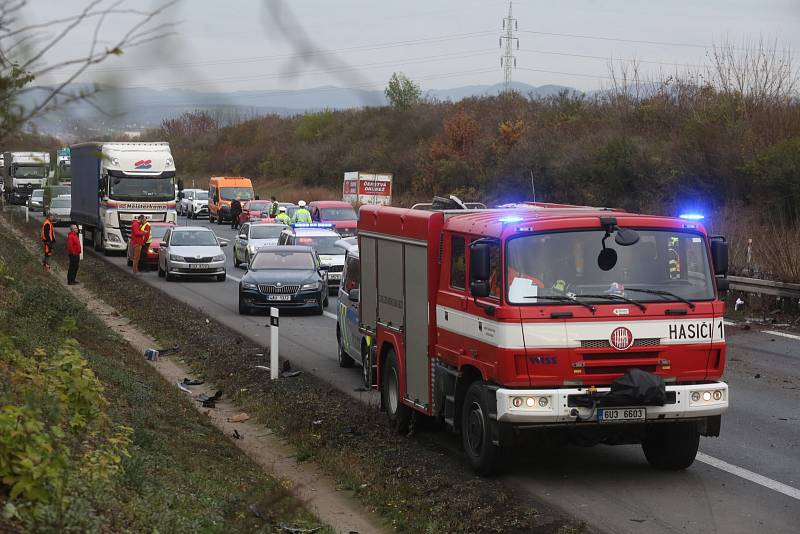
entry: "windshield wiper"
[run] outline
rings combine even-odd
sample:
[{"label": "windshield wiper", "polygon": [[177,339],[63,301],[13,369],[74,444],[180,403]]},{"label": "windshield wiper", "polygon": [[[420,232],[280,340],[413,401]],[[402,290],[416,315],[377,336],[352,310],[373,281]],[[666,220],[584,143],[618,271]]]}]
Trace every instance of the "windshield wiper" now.
[{"label": "windshield wiper", "polygon": [[568,302],[573,304],[577,304],[587,308],[594,314],[595,312],[595,307],[590,304],[580,301],[577,298],[565,296],[526,296],[523,298],[531,298],[551,300],[561,302]]},{"label": "windshield wiper", "polygon": [[616,294],[610,293],[611,294],[593,295],[587,295],[585,294],[579,295],[580,297],[591,298],[595,298],[615,300],[625,301],[626,302],[635,305],[643,311],[646,311],[646,306],[642,303],[632,299]]},{"label": "windshield wiper", "polygon": [[630,291],[646,293],[656,295],[663,297],[671,297],[686,304],[694,311],[696,304],[687,299],[668,291],[664,290],[645,289],[631,288],[627,287],[625,291]]}]

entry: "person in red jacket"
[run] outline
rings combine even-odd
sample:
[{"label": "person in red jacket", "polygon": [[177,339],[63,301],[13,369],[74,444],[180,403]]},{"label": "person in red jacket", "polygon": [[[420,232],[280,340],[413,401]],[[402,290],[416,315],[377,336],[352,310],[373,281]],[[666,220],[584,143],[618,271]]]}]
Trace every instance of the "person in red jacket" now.
[{"label": "person in red jacket", "polygon": [[77,225],[71,225],[67,240],[67,250],[69,258],[69,264],[67,276],[68,285],[73,285],[77,284],[76,278],[80,262],[81,246]]},{"label": "person in red jacket", "polygon": [[134,275],[139,273],[139,271],[142,249],[145,242],[145,233],[142,228],[145,220],[144,215],[139,215],[139,217],[132,222],[130,240],[134,250],[132,267]]}]

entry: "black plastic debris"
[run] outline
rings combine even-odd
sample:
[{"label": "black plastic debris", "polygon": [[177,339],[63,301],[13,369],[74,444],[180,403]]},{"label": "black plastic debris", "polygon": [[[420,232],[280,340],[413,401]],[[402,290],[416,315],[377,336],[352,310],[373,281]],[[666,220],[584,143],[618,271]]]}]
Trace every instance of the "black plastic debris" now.
[{"label": "black plastic debris", "polygon": [[662,377],[636,368],[631,368],[622,376],[613,381],[607,398],[623,402],[632,406],[638,405],[649,406],[663,406],[667,401],[666,385]]},{"label": "black plastic debris", "polygon": [[218,390],[214,395],[210,397],[205,394],[200,394],[194,399],[202,403],[202,407],[211,408],[215,408],[216,401],[217,401],[221,398],[223,394],[223,390]]}]

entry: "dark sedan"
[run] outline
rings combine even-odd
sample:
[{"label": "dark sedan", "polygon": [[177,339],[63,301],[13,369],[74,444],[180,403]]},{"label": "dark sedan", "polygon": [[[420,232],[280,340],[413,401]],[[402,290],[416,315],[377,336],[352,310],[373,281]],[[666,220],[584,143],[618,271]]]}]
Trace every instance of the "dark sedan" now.
[{"label": "dark sedan", "polygon": [[248,271],[239,283],[239,314],[247,314],[255,310],[267,310],[272,306],[283,309],[310,309],[320,316],[328,302],[327,265],[322,265],[316,252],[310,246],[275,246],[260,249],[252,259]]}]

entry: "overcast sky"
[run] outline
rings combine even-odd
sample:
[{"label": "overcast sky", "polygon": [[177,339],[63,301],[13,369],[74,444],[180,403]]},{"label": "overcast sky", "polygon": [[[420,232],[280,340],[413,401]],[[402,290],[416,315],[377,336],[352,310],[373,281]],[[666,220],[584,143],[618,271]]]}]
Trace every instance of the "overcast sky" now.
[{"label": "overcast sky", "polygon": [[[183,0],[157,22],[177,21],[176,35],[109,60],[83,77],[82,81],[112,82],[120,85],[229,91],[241,90],[305,88],[330,85],[381,89],[393,71],[403,71],[425,89],[502,82],[498,39],[509,2],[497,0],[406,0],[402,2],[355,0],[293,0],[284,3],[298,25],[279,24],[264,0]],[[617,61],[637,58],[648,72],[675,70],[674,64],[698,65],[706,62],[707,47],[728,38],[738,44],[749,38],[777,39],[800,60],[800,0],[574,0],[570,1],[518,0],[513,5],[520,45],[513,79],[533,85],[558,84],[586,90],[601,88],[607,81],[609,57]],[[76,11],[87,2],[80,0],[30,0],[24,14],[28,23],[41,22]],[[49,63],[75,57],[88,50],[94,26],[82,25],[46,58]],[[130,26],[130,18],[119,17],[108,20],[100,35],[105,44]],[[328,51],[309,60],[297,55],[304,36],[310,40],[314,49]],[[155,2],[129,0],[127,5],[142,8]],[[52,77],[39,83],[57,81]]]}]

